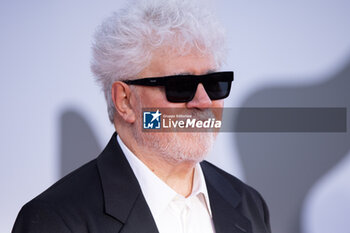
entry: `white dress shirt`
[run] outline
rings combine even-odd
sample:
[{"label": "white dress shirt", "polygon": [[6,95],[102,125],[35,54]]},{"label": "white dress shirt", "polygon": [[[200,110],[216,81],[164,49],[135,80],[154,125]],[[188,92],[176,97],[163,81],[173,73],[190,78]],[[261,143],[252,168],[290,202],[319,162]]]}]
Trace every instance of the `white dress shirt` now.
[{"label": "white dress shirt", "polygon": [[130,151],[122,141],[118,135],[117,140],[129,163],[140,185],[142,192],[149,207],[158,229],[159,233],[215,233],[207,190],[203,173],[199,164],[195,165],[192,193],[186,198],[178,194],[163,181],[158,177],[140,160]]}]

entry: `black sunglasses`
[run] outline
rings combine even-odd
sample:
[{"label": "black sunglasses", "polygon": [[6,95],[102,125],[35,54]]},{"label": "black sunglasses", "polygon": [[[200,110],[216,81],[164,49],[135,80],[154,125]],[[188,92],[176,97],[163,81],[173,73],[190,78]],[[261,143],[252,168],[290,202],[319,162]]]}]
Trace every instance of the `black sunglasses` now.
[{"label": "black sunglasses", "polygon": [[201,75],[177,75],[161,77],[149,78],[145,78],[133,80],[126,80],[122,82],[131,85],[156,86],[165,86],[166,97],[169,102],[174,102],[178,103],[183,102],[187,102],[191,101],[194,97],[199,83],[202,83],[208,95],[211,100],[216,100],[225,98],[229,95],[231,87],[232,82],[234,77],[234,73],[230,71],[226,72],[218,72]]}]

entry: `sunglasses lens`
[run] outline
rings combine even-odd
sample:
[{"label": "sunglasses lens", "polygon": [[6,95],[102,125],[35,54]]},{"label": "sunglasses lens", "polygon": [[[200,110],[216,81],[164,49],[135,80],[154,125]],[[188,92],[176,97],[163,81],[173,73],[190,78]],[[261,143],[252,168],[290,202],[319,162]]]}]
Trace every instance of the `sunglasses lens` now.
[{"label": "sunglasses lens", "polygon": [[168,81],[165,87],[166,95],[168,101],[171,102],[187,102],[191,100],[194,97],[197,85],[193,82],[188,81],[190,80],[184,79],[179,77]]},{"label": "sunglasses lens", "polygon": [[231,81],[217,81],[211,80],[213,81],[205,81],[207,82],[203,83],[206,91],[211,100],[216,100],[225,98],[229,95],[231,86]]}]

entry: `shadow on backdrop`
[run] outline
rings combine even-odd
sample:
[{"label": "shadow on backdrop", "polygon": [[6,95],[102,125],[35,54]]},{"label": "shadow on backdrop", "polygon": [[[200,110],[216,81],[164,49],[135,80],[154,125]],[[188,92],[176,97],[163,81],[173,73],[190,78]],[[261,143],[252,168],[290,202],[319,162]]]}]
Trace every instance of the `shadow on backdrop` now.
[{"label": "shadow on backdrop", "polygon": [[[235,137],[248,183],[259,190],[263,195],[269,205],[273,232],[294,233],[300,232],[300,217],[303,201],[308,191],[316,181],[339,162],[347,153],[350,147],[350,133],[236,133]],[[350,59],[347,65],[332,77],[323,82],[312,85],[270,87],[257,91],[247,98],[241,107],[343,107],[350,108]],[[349,116],[346,117],[347,125],[349,124]],[[238,118],[236,124],[239,125],[239,121],[244,119]]]},{"label": "shadow on backdrop", "polygon": [[79,167],[89,161],[97,157],[97,155],[101,152],[101,148],[98,143],[96,137],[91,128],[87,122],[82,115],[77,110],[73,109],[65,109],[62,113],[60,119],[60,159],[61,157],[60,175],[61,177],[65,175]]}]

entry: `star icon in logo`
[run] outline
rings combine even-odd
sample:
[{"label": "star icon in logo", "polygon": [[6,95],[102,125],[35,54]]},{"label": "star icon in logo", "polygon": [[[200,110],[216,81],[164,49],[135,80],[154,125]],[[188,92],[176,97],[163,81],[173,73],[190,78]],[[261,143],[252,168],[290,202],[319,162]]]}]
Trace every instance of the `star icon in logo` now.
[{"label": "star icon in logo", "polygon": [[[158,118],[159,118],[160,115],[161,117],[161,112],[160,114],[158,109],[156,112],[151,114],[153,117],[151,121],[152,122]],[[157,121],[159,121],[158,119]]]}]

